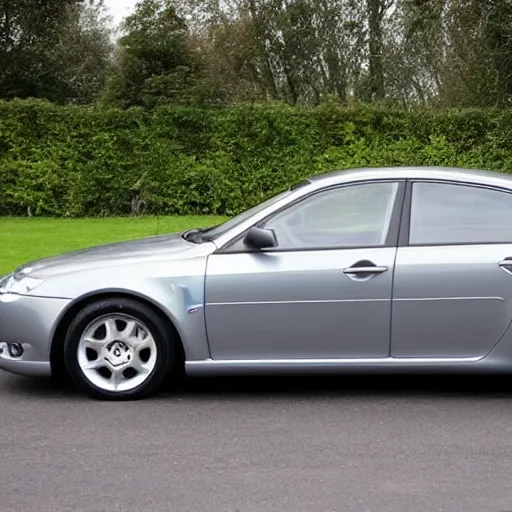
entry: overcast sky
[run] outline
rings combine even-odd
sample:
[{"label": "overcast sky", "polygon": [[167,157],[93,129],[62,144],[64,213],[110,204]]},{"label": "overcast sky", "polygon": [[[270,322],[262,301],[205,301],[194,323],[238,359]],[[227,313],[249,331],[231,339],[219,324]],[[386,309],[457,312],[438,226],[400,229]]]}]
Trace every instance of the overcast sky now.
[{"label": "overcast sky", "polygon": [[109,10],[109,14],[113,17],[114,24],[117,25],[125,17],[133,11],[134,7],[138,0],[104,0],[104,3]]}]

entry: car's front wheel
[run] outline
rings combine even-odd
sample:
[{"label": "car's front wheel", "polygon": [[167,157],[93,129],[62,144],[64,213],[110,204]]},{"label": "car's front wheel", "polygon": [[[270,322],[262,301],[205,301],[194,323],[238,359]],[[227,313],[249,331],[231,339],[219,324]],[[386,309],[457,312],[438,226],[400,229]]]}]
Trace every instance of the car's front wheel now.
[{"label": "car's front wheel", "polygon": [[121,298],[111,298],[92,303],[80,310],[69,327],[64,346],[65,364],[71,378],[77,386],[91,396],[101,399],[121,400],[145,398],[156,393],[166,378],[169,370],[175,362],[175,338],[159,315],[150,307],[138,301]]}]

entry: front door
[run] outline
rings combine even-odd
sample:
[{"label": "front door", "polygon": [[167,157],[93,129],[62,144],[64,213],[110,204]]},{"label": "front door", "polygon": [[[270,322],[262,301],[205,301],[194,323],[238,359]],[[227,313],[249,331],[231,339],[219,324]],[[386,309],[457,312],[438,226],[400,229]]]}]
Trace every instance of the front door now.
[{"label": "front door", "polygon": [[278,247],[262,252],[221,252],[210,256],[207,264],[205,307],[207,330],[212,359],[266,360],[274,359],[380,358],[389,356],[390,348],[391,293],[396,248],[396,230],[390,229],[398,220],[403,190],[398,182],[378,182],[367,184],[357,184],[317,192],[267,219],[260,227],[274,229]]},{"label": "front door", "polygon": [[408,245],[398,249],[395,274],[392,325],[392,357],[459,358],[484,356],[495,346],[509,327],[512,319],[512,263],[505,260],[512,256],[512,194],[504,191],[452,183],[418,182],[412,184],[409,236]]}]

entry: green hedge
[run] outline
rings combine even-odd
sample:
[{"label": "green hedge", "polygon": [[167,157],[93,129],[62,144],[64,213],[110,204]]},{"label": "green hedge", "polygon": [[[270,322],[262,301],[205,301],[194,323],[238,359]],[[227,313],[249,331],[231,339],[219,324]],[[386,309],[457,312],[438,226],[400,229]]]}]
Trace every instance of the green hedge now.
[{"label": "green hedge", "polygon": [[58,106],[38,101],[0,102],[0,215],[39,215],[72,216],[126,215],[135,212],[181,214],[234,214],[310,175],[336,169],[364,166],[408,165],[442,165],[483,168],[512,172],[512,111],[482,110],[407,111],[381,107],[344,107],[328,104],[313,108],[294,107],[278,104],[245,105],[224,109],[160,108],[152,112],[135,109],[125,111],[73,106]]}]

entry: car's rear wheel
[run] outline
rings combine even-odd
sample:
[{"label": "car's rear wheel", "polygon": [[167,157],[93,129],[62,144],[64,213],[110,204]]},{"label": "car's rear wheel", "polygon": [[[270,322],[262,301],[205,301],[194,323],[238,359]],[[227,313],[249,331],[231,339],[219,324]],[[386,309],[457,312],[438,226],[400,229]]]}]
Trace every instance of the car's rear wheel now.
[{"label": "car's rear wheel", "polygon": [[74,384],[88,394],[96,398],[110,400],[135,400],[153,395],[158,391],[175,362],[176,340],[160,316],[150,307],[138,301],[121,298],[111,298],[92,303],[80,310],[69,327],[64,346],[64,356],[66,368]]}]

